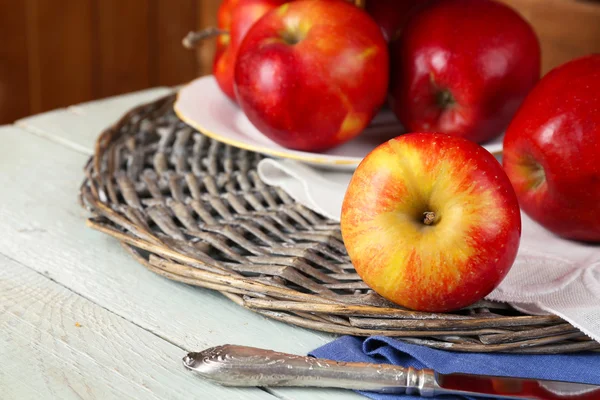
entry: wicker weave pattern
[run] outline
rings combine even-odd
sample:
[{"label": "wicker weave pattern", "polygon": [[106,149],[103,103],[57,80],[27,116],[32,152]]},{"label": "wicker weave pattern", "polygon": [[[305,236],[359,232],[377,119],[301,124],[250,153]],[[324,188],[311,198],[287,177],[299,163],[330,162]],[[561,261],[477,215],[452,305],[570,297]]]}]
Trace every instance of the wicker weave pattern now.
[{"label": "wicker weave pattern", "polygon": [[342,242],[338,223],[326,219],[295,202],[284,191],[265,185],[257,176],[256,167],[261,155],[221,144],[192,129],[177,118],[172,110],[174,94],[132,110],[98,138],[94,155],[86,167],[86,178],[81,188],[81,202],[93,215],[88,222],[90,226],[114,237],[146,268],[169,279],[218,291],[236,303],[268,317],[307,328],[341,334],[394,336],[410,342],[455,351],[543,353],[557,353],[599,349],[599,345],[556,316],[526,316],[504,305],[484,301],[453,314],[433,314],[406,310],[388,302],[370,290],[355,273]]}]

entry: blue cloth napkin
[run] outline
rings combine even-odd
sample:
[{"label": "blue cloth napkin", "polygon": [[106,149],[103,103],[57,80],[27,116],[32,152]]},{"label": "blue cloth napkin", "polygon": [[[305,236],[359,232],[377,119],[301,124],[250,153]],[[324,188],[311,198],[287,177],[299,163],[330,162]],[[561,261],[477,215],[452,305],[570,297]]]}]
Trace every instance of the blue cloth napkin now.
[{"label": "blue cloth napkin", "polygon": [[[406,343],[387,337],[373,336],[365,339],[351,336],[344,336],[311,352],[311,356],[339,361],[355,362],[387,363],[416,368],[430,368],[442,374],[458,372],[502,376],[521,377],[554,380],[562,380],[592,384],[600,384],[600,353],[591,352],[555,355],[530,355],[450,352]],[[415,396],[383,394],[368,392],[358,392],[372,399],[379,400],[396,400],[423,399]],[[464,396],[440,396],[439,399],[464,399]]]}]

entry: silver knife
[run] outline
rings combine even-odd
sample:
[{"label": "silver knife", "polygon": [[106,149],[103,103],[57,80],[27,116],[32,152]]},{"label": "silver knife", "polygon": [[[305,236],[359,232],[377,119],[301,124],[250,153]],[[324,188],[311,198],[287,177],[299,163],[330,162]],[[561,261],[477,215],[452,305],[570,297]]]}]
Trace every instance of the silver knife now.
[{"label": "silver knife", "polygon": [[574,400],[600,400],[600,386],[570,382],[464,374],[441,374],[429,369],[406,368],[394,365],[351,362],[339,362],[331,360],[289,354],[251,347],[232,345],[224,345],[207,349],[197,353],[190,353],[183,358],[184,366],[205,378],[225,386],[248,387],[273,387],[282,386],[339,388],[384,393],[410,394],[428,397],[453,394],[457,395],[489,397],[505,399],[522,399],[545,400],[565,399]]}]

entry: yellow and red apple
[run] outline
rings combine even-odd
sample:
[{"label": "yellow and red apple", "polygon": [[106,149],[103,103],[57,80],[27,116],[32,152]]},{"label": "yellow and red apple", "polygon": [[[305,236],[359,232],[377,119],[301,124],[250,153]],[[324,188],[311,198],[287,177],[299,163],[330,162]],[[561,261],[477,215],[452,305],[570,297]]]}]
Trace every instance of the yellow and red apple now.
[{"label": "yellow and red apple", "polygon": [[235,71],[235,85],[236,96],[243,111],[253,125],[267,137],[284,147],[306,151],[322,151],[339,145],[355,137],[363,131],[386,100],[389,70],[389,55],[386,42],[378,26],[365,11],[346,1],[339,0],[301,1],[289,2],[269,12],[253,25],[239,48]]},{"label": "yellow and red apple", "polygon": [[482,299],[498,285],[512,266],[520,243],[521,229],[520,211],[516,195],[507,176],[494,156],[482,147],[463,138],[444,134],[426,133],[413,133],[400,136],[383,143],[366,156],[355,171],[344,198],[341,217],[342,236],[350,258],[357,272],[367,285],[386,299],[405,307],[419,311],[444,312],[459,309]]}]

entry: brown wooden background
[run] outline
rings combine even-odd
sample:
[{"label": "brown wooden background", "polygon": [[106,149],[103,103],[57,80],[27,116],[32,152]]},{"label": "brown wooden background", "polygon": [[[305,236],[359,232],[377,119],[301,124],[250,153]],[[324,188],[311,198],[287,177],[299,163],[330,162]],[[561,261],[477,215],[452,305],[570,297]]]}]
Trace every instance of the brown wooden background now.
[{"label": "brown wooden background", "polygon": [[[190,30],[213,25],[220,0],[0,0],[0,124],[9,123],[20,117],[85,101],[161,85],[175,85],[187,82],[196,76],[210,72],[214,41],[209,41],[197,52],[186,50],[181,46],[181,39]],[[545,71],[573,57],[600,50],[600,3],[571,0],[501,0],[518,9],[534,26],[541,38]]]},{"label": "brown wooden background", "polygon": [[85,101],[161,85],[177,85],[193,79],[197,75],[209,72],[213,43],[209,42],[198,52],[186,50],[181,45],[181,39],[189,31],[213,24],[219,0],[0,0],[0,124],[11,122],[20,117]]}]

